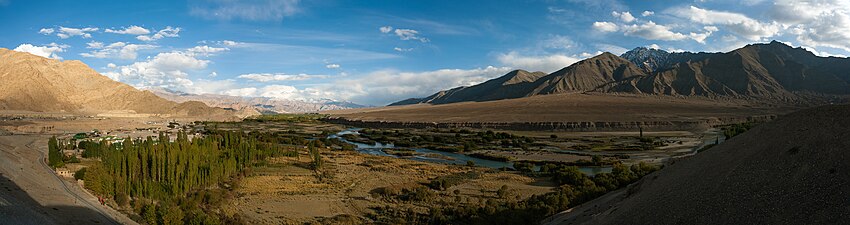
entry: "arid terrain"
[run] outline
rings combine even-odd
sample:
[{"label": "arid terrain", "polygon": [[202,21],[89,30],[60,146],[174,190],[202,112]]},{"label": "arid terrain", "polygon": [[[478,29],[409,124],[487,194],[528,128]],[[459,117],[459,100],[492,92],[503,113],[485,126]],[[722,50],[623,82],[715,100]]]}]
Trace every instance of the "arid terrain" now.
[{"label": "arid terrain", "polygon": [[[645,130],[687,130],[695,128],[704,129],[714,126],[742,122],[751,117],[759,117],[779,115],[798,109],[794,106],[766,105],[731,99],[722,101],[694,97],[682,98],[667,96],[640,95],[564,94],[553,94],[514,99],[480,102],[468,102],[436,105],[424,104],[330,111],[324,112],[342,120],[354,121],[393,123],[422,123],[455,124],[460,127],[472,125],[479,123],[485,124],[562,123],[566,124],[577,123],[606,123],[613,127],[622,126],[625,131],[637,131],[638,125],[646,122]],[[569,131],[582,131],[580,125],[573,130],[563,129]],[[658,128],[653,128],[652,123],[658,123]]]}]

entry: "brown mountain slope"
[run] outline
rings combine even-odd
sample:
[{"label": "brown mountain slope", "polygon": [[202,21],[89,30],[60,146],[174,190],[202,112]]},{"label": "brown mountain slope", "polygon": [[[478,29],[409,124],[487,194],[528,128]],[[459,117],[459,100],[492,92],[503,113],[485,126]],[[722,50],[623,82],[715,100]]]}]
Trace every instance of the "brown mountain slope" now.
[{"label": "brown mountain slope", "polygon": [[563,69],[547,75],[541,72],[532,73],[522,70],[516,70],[502,76],[477,85],[466,87],[460,87],[440,92],[422,99],[410,99],[391,104],[392,105],[401,105],[421,103],[440,104],[471,101],[487,101],[527,97],[544,94],[555,94],[591,91],[602,85],[634,76],[640,76],[645,75],[640,68],[626,60],[607,52],[598,56],[578,62]]},{"label": "brown mountain slope", "polygon": [[620,81],[638,76],[645,76],[643,70],[627,60],[607,52],[599,55],[576,63],[542,78],[535,82],[535,88],[532,92],[532,95],[580,92],[590,91],[608,83]]},{"label": "brown mountain slope", "polygon": [[205,106],[201,107],[194,103],[179,104],[161,98],[150,92],[138,90],[128,85],[115,81],[98,73],[83,63],[76,60],[62,61],[40,57],[27,53],[17,52],[0,48],[0,81],[0,109],[13,110],[21,110],[41,112],[53,112],[60,111],[80,113],[96,113],[119,110],[150,114],[171,114],[179,116],[218,115],[228,114],[224,110],[211,108]]},{"label": "brown mountain slope", "polygon": [[814,108],[793,113],[757,127],[695,156],[670,163],[660,171],[645,177],[638,183],[572,209],[570,213],[559,214],[546,220],[543,224],[845,224],[850,215],[850,178],[847,174],[850,170],[850,150],[850,133],[845,131],[850,125],[850,105],[833,105]]},{"label": "brown mountain slope", "polygon": [[438,92],[422,99],[410,99],[392,104],[395,105],[401,105],[421,103],[443,104],[447,103],[469,101],[486,101],[503,99],[516,98],[531,96],[530,91],[536,87],[535,81],[546,75],[544,72],[530,72],[523,70],[514,70],[498,78],[490,80],[480,84],[468,87],[460,87],[448,90]]},{"label": "brown mountain slope", "polygon": [[[822,97],[826,95],[850,95],[850,58],[819,57],[801,48],[794,48],[775,41],[767,44],[754,44],[726,53],[669,53],[661,51],[634,51],[623,56],[635,58],[629,60],[607,53],[581,61],[521,86],[506,86],[502,89],[487,89],[479,87],[490,85],[490,81],[472,87],[462,87],[440,92],[421,100],[407,100],[392,104],[397,105],[423,103],[438,104],[471,101],[486,101],[510,98],[518,98],[546,94],[556,94],[580,92],[623,93],[658,95],[716,97],[766,100],[770,102],[801,103],[823,102]],[[667,63],[649,65],[654,69],[648,72],[631,61],[654,61],[662,60]],[[491,81],[504,80],[504,76]],[[495,94],[499,94],[500,98],[491,98]]]}]

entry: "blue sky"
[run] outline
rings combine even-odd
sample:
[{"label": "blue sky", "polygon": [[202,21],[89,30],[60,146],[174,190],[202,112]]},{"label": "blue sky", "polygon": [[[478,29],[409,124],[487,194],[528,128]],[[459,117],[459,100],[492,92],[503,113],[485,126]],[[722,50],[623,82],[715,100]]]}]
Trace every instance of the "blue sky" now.
[{"label": "blue sky", "polygon": [[850,56],[850,0],[801,1],[769,0],[635,1],[599,0],[463,1],[300,1],[296,0],[212,1],[40,1],[0,0],[1,47],[64,60],[80,60],[108,77],[141,88],[162,87],[186,92],[269,97],[316,101],[327,99],[351,101],[362,104],[381,105],[411,97],[421,97],[442,89],[475,84],[517,69],[550,72],[605,51],[619,54],[637,46],[647,46],[670,51],[729,51],[749,43],[777,40],[806,48],[822,56]]}]

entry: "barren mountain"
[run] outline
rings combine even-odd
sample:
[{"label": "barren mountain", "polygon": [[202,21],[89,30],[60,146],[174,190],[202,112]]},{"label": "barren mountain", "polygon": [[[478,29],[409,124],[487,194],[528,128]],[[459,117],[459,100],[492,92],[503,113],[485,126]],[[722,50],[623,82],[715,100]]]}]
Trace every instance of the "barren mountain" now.
[{"label": "barren mountain", "polygon": [[643,94],[656,95],[717,97],[762,100],[770,102],[803,103],[815,101],[823,103],[826,96],[850,94],[850,58],[819,57],[802,48],[794,48],[775,41],[767,44],[754,44],[726,53],[669,53],[661,50],[638,48],[624,54],[623,58],[607,53],[583,60],[560,70],[532,81],[526,81],[520,85],[507,85],[502,82],[515,76],[514,72],[481,84],[469,87],[461,87],[441,92],[423,99],[410,99],[392,104],[397,105],[423,103],[439,104],[470,101],[486,101],[534,96],[534,95],[585,92]]},{"label": "barren mountain", "polygon": [[695,156],[671,162],[661,170],[622,190],[613,192],[546,220],[543,224],[846,224],[846,219],[850,217],[850,176],[846,176],[850,168],[850,150],[850,133],[844,132],[850,124],[850,105],[833,105],[814,108],[793,113],[757,127]]},{"label": "barren mountain", "polygon": [[400,105],[422,103],[430,103],[437,104],[466,101],[483,101],[503,99],[525,97],[529,96],[527,90],[535,87],[534,82],[547,74],[540,72],[530,72],[522,70],[514,70],[505,75],[474,86],[457,88],[439,92],[435,94],[422,99],[410,99],[397,103],[393,105]]},{"label": "barren mountain", "polygon": [[210,106],[236,110],[249,114],[272,113],[300,113],[315,112],[329,110],[338,110],[365,107],[349,102],[325,101],[316,103],[294,100],[269,98],[263,97],[244,97],[209,94],[200,94],[202,95],[184,93],[165,89],[150,89],[150,91],[162,98],[180,103],[190,101],[195,101],[202,102]]},{"label": "barren mountain", "polygon": [[163,99],[147,91],[140,91],[128,85],[113,80],[96,72],[85,64],[75,60],[61,61],[0,48],[0,106],[0,110],[21,110],[41,112],[56,112],[60,111],[78,113],[99,113],[113,111],[132,112],[150,114],[167,114],[177,116],[203,116],[229,115],[225,110],[212,108],[197,102],[188,102],[180,104]]}]

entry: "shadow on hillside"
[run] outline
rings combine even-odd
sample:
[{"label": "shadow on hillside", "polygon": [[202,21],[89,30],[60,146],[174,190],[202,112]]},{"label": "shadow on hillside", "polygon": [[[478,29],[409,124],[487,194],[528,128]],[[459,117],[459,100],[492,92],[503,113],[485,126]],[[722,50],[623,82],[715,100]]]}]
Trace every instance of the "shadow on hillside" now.
[{"label": "shadow on hillside", "polygon": [[44,206],[32,198],[29,193],[11,180],[4,174],[0,173],[0,225],[7,224],[35,224],[39,225],[46,224],[119,224],[108,217],[100,214],[100,213],[87,207],[81,206],[86,203],[79,202],[80,206],[68,205],[50,205]]}]

